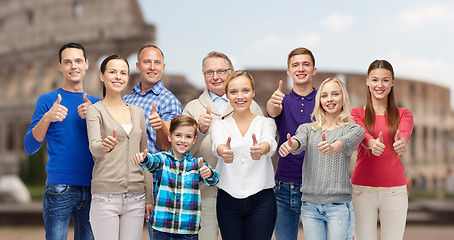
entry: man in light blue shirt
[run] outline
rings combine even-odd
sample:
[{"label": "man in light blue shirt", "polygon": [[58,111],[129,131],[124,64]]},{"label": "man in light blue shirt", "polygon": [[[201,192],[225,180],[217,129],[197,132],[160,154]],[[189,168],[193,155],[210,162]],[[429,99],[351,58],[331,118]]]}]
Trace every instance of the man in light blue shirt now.
[{"label": "man in light blue shirt", "polygon": [[[123,97],[123,102],[141,107],[144,111],[147,122],[148,150],[152,155],[161,151],[170,149],[170,143],[167,136],[168,134],[171,120],[176,116],[182,114],[182,106],[179,100],[168,90],[164,86],[161,80],[162,75],[165,68],[163,52],[157,46],[151,45],[146,45],[139,50],[138,57],[138,61],[135,66],[140,73],[140,81],[133,89],[131,93]],[[146,214],[148,220],[154,207],[152,204],[147,204],[146,209]],[[153,176],[154,185],[156,190],[158,177],[160,173],[156,172]],[[147,223],[150,239],[152,239],[152,234],[151,224]]]},{"label": "man in light blue shirt", "polygon": [[[186,105],[183,113],[191,116],[198,121],[198,126],[197,141],[191,149],[191,153],[196,157],[201,157],[211,166],[216,166],[218,158],[214,156],[211,150],[211,141],[209,133],[209,128],[213,120],[219,120],[231,115],[233,113],[233,109],[229,103],[225,95],[224,82],[230,73],[234,71],[232,63],[228,57],[224,54],[219,52],[214,51],[209,53],[202,61],[202,71],[206,86],[205,90],[198,98],[193,100]],[[216,206],[217,188],[202,185],[200,186],[202,203],[201,228],[199,232],[199,240],[207,240],[218,239],[218,226],[216,212]],[[251,111],[256,115],[263,115],[257,103],[254,100],[251,106]]]}]

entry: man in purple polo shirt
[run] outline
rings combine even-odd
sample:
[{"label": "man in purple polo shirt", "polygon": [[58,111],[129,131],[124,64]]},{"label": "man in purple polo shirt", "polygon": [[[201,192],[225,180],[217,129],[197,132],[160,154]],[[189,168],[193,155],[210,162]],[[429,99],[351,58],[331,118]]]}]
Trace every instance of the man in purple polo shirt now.
[{"label": "man in purple polo shirt", "polygon": [[[312,78],[317,72],[315,65],[315,58],[310,50],[301,47],[293,50],[289,53],[287,62],[288,66],[287,73],[293,80],[293,86],[292,91],[288,94],[282,93],[282,79],[279,83],[279,87],[273,94],[267,103],[267,112],[269,116],[274,118],[279,136],[279,146],[287,140],[287,133],[294,135],[299,125],[310,122],[315,102],[316,91],[313,87],[312,82]],[[289,154],[287,157],[279,157],[275,177],[275,194],[277,202],[277,216],[274,234],[276,240],[297,240],[299,222],[301,211],[301,194],[300,190],[302,178],[302,167],[305,151],[298,155]]]}]

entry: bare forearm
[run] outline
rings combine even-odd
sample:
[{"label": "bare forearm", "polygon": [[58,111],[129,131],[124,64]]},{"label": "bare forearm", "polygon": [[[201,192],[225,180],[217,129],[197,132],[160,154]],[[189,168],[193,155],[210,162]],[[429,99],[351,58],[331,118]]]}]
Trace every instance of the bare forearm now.
[{"label": "bare forearm", "polygon": [[168,140],[169,126],[170,128],[170,122],[164,121],[162,123],[162,128],[156,131],[156,143],[158,147],[162,150],[166,151],[170,150],[170,148],[171,146],[169,141]]}]

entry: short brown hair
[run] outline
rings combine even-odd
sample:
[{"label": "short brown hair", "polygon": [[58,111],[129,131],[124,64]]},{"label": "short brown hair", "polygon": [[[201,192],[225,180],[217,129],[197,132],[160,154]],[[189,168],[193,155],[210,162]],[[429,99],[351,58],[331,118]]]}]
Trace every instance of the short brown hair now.
[{"label": "short brown hair", "polygon": [[164,55],[161,49],[155,45],[149,44],[144,46],[139,50],[137,57],[137,60],[140,64],[140,59],[142,51],[147,48],[154,48],[158,50],[161,54],[164,61]]},{"label": "short brown hair", "polygon": [[313,62],[313,66],[315,67],[315,59],[312,53],[309,49],[302,47],[300,47],[293,50],[288,54],[287,65],[289,68],[290,64],[290,60],[293,56],[298,55],[309,55],[311,58]]},{"label": "short brown hair", "polygon": [[227,93],[228,86],[231,81],[236,78],[240,76],[244,76],[247,78],[248,78],[253,90],[255,90],[255,82],[251,74],[250,73],[243,70],[238,70],[236,71],[235,71],[230,74],[229,75],[225,81],[224,86],[225,93]]},{"label": "short brown hair", "polygon": [[194,128],[194,136],[196,136],[197,132],[197,121],[192,117],[188,115],[178,115],[173,118],[170,124],[169,133],[172,134],[178,126],[193,126]]}]

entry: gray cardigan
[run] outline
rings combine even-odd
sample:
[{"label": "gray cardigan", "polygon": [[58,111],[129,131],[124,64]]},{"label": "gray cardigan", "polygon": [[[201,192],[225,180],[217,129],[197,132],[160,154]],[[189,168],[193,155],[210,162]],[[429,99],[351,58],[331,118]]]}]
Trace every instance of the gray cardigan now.
[{"label": "gray cardigan", "polygon": [[[223,114],[220,113],[212,101],[209,94],[208,89],[205,89],[203,93],[198,98],[191,101],[184,107],[183,113],[190,116],[194,118],[198,121],[199,115],[206,113],[207,106],[210,106],[211,110],[211,114],[213,118],[213,121],[223,119],[227,116],[229,116],[233,113],[233,109],[230,104],[227,104],[225,111]],[[191,154],[196,157],[203,157],[204,159],[210,166],[215,167],[217,164],[217,157],[212,154],[211,147],[212,149],[210,134],[209,136],[209,131],[205,134],[203,134],[198,131],[197,136],[197,140],[191,149]],[[202,198],[209,196],[217,196],[217,187],[211,187],[204,185],[206,184],[201,184],[200,186]],[[251,105],[251,110],[253,114],[258,115],[263,115],[261,110],[258,104],[254,100]]]},{"label": "gray cardigan", "polygon": [[352,185],[350,181],[349,169],[351,156],[364,137],[365,133],[364,129],[360,126],[356,124],[352,124],[339,127],[333,130],[325,130],[326,141],[332,143],[339,139],[343,144],[343,148],[340,152],[329,155],[323,155],[318,149],[318,145],[321,141],[322,130],[315,131],[311,129],[310,122],[299,126],[295,135],[291,138],[297,140],[300,144],[299,148],[291,152],[296,155],[305,150],[306,151],[302,170],[302,185],[301,189],[302,195],[302,201],[306,201],[313,204],[325,204],[346,202],[352,200]]},{"label": "gray cardigan", "polygon": [[[110,115],[105,104],[100,101],[88,107],[86,120],[89,140],[89,147],[94,159],[94,163],[91,193],[107,194],[130,193],[141,193],[145,192],[147,204],[154,203],[153,198],[153,188],[152,175],[147,172],[143,172],[141,168],[131,162],[132,157],[137,153],[141,152],[148,147],[144,113],[141,108],[133,105],[128,105],[132,121],[132,129],[128,136],[123,127]],[[101,145],[104,138],[111,136],[114,128],[117,129],[117,139],[119,143],[113,150],[107,153],[101,149]]]}]

